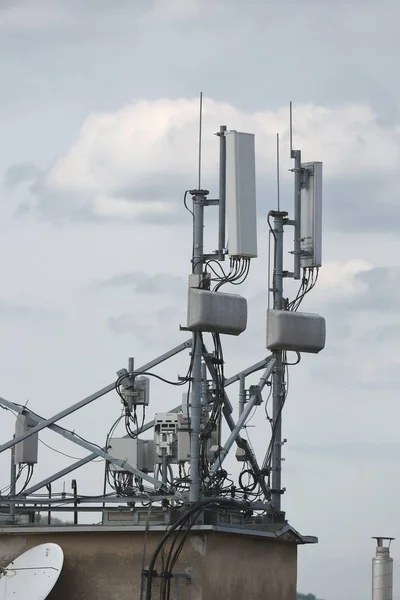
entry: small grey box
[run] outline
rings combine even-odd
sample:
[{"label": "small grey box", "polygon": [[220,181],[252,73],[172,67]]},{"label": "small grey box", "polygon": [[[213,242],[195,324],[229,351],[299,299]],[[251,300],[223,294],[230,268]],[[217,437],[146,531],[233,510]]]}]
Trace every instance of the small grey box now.
[{"label": "small grey box", "polygon": [[199,331],[232,335],[238,336],[245,330],[247,325],[247,303],[246,299],[238,295],[222,293],[199,289],[190,288],[188,300],[188,313],[187,328],[191,331]]},{"label": "small grey box", "polygon": [[307,353],[318,353],[325,347],[326,333],[326,328],[325,319],[319,315],[271,309],[267,311],[267,348],[270,350],[295,351]]},{"label": "small grey box", "polygon": [[[139,445],[139,440],[136,438],[126,437],[128,438],[110,438],[108,445],[108,453],[114,458],[125,461],[135,468],[141,469],[142,465],[142,456],[140,450],[142,449]],[[116,465],[111,462],[109,466],[111,471],[117,471],[124,472],[123,466]]]},{"label": "small grey box", "polygon": [[[38,460],[38,433],[36,433],[15,445],[15,464],[36,464]],[[32,428],[38,424],[26,415],[18,415],[17,417],[15,431],[15,437],[18,438]]]}]

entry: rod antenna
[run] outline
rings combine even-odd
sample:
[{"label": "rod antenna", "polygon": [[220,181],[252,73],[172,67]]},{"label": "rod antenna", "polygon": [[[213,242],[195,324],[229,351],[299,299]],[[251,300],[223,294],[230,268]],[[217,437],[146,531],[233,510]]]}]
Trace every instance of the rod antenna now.
[{"label": "rod antenna", "polygon": [[290,101],[289,112],[289,118],[290,122],[289,126],[290,132],[289,130],[290,140],[290,158],[294,158],[293,153],[293,124],[292,105],[292,101]]},{"label": "rod antenna", "polygon": [[279,133],[277,133],[276,150],[276,156],[277,162],[276,160],[277,168],[277,205],[278,213],[280,210],[280,140]]},{"label": "rod antenna", "polygon": [[199,103],[199,126],[198,149],[198,189],[201,190],[201,181],[202,159],[202,132],[203,110],[203,94],[204,93],[200,92]]}]

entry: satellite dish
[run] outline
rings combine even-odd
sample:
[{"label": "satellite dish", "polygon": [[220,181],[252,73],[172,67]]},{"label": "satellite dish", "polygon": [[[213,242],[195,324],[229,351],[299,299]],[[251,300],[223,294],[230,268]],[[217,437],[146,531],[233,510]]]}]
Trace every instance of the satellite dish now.
[{"label": "satellite dish", "polygon": [[0,596],[1,600],[25,600],[29,597],[30,600],[45,600],[53,588],[59,577],[63,564],[64,557],[62,549],[56,544],[52,543],[39,545],[27,551],[18,557],[5,568],[0,568]]}]

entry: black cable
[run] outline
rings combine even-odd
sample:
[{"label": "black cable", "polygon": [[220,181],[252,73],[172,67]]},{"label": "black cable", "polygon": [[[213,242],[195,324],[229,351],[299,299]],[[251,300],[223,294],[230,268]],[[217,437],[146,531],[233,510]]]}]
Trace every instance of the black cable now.
[{"label": "black cable", "polygon": [[290,302],[288,306],[288,310],[297,311],[300,305],[304,298],[315,286],[318,280],[319,272],[319,268],[309,267],[311,268],[304,268],[302,282],[300,286],[296,296],[294,300]]},{"label": "black cable", "polygon": [[28,470],[26,478],[23,486],[20,491],[15,494],[17,496],[22,495],[25,490],[28,486],[32,478],[34,469],[34,465],[32,464],[28,464]]},{"label": "black cable", "polygon": [[189,190],[185,190],[183,201],[185,209],[186,209],[192,216],[194,220],[194,214],[192,210],[187,206],[187,200],[186,202],[187,196],[187,195],[189,192]]},{"label": "black cable", "polygon": [[159,555],[172,534],[181,526],[188,522],[190,518],[201,510],[201,511],[212,506],[237,506],[237,503],[231,500],[221,499],[206,499],[195,503],[195,504],[185,511],[183,515],[177,519],[177,520],[164,535],[162,539],[157,546],[150,561],[147,576],[147,585],[145,597],[145,600],[152,600],[152,580],[156,562]]},{"label": "black cable", "polygon": [[[240,473],[238,481],[240,488],[245,492],[253,492],[256,487],[257,487],[258,483],[255,477],[254,472],[250,469],[246,469]],[[243,476],[247,474],[250,475],[253,479],[253,483],[250,485],[245,486],[243,483]]]},{"label": "black cable", "polygon": [[297,358],[296,362],[291,363],[287,362],[282,363],[287,366],[294,366],[300,363],[301,359],[301,355],[300,352],[296,351],[295,351]]}]

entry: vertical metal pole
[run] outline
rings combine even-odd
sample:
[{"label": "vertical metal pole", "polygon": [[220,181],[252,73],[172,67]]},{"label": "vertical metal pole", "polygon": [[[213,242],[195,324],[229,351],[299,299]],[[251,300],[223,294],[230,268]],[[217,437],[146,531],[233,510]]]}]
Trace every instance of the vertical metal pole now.
[{"label": "vertical metal pole", "polygon": [[[191,455],[190,460],[190,481],[189,500],[193,502],[198,501],[201,496],[199,467],[200,459],[200,436],[202,401],[202,337],[200,332],[193,332],[192,361],[192,385],[190,401],[190,451]],[[204,255],[204,200],[207,192],[201,190],[192,191],[193,197],[193,245],[192,268],[193,274],[202,275],[203,271]]]},{"label": "vertical metal pole", "polygon": [[134,371],[134,358],[132,357],[130,357],[128,361],[128,371],[129,373],[133,373]]},{"label": "vertical metal pole", "polygon": [[74,497],[74,525],[78,525],[78,511],[77,492],[77,482],[74,478],[71,483],[71,487],[73,491]]},{"label": "vertical metal pole", "polygon": [[294,158],[294,219],[295,223],[294,228],[294,279],[300,279],[301,270],[300,263],[300,237],[301,215],[301,182],[302,178],[301,169],[301,151],[295,149],[292,153],[292,158]]},{"label": "vertical metal pole", "polygon": [[167,457],[166,448],[162,448],[162,482],[165,486],[167,485],[168,475],[168,468]]},{"label": "vertical metal pole", "polygon": [[[10,494],[11,498],[15,497],[16,493],[16,475],[15,452],[15,446],[11,446],[11,453],[10,476]],[[15,517],[16,507],[14,503],[10,503],[10,520],[14,523]],[[15,438],[15,434],[13,437]]]},{"label": "vertical metal pole", "polygon": [[242,372],[239,377],[239,417],[243,412],[246,399],[245,384],[245,376]]},{"label": "vertical metal pole", "polygon": [[[49,495],[49,500],[51,500],[52,496],[52,487],[51,483],[50,483],[46,485]],[[51,525],[51,510],[49,510],[47,514],[47,521],[48,525]],[[51,507],[51,503],[49,503],[49,508]],[[104,494],[105,496],[105,491]]]},{"label": "vertical metal pole", "polygon": [[[282,351],[275,351],[274,354],[276,361],[272,381],[273,405],[272,417],[273,425],[273,436],[274,434],[272,453],[272,481],[271,498],[273,509],[278,512],[281,510],[281,458],[282,436],[282,419],[281,414],[284,389],[283,382],[283,368]],[[283,310],[283,235],[284,213],[276,212],[274,216],[275,250],[275,258],[273,284],[273,306],[275,310]]]},{"label": "vertical metal pole", "polygon": [[218,257],[221,261],[225,259],[224,251],[225,247],[226,223],[226,139],[225,134],[227,130],[227,126],[220,126],[219,137],[220,145],[219,168],[219,227],[218,250]]},{"label": "vertical metal pole", "polygon": [[202,366],[202,405],[206,407],[207,407],[208,403],[208,396],[207,391],[208,393],[207,382],[207,368],[205,363],[203,361]]}]

